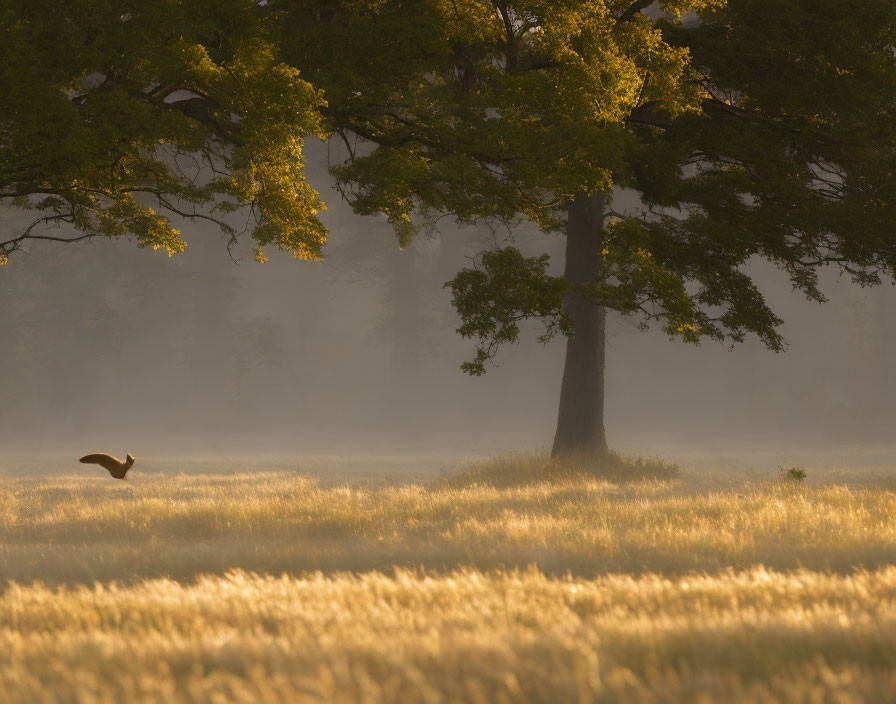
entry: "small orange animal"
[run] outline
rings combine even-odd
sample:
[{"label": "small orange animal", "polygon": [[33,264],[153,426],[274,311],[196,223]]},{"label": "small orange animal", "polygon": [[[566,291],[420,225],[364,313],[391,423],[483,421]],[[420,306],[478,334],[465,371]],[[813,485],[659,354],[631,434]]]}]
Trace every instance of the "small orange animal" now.
[{"label": "small orange animal", "polygon": [[93,453],[80,458],[79,462],[97,464],[108,470],[113,478],[124,480],[126,474],[135,461],[135,457],[128,453],[126,460],[123,462],[112,456],[105,453]]}]

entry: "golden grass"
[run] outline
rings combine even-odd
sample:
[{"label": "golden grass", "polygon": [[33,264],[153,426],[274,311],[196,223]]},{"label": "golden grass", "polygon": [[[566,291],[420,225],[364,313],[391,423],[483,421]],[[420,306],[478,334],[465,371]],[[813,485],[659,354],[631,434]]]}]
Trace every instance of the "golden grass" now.
[{"label": "golden grass", "polygon": [[590,577],[610,573],[656,573],[669,575],[762,565],[779,570],[802,568],[846,572],[859,568],[871,569],[896,563],[896,493],[873,488],[813,486],[777,482],[747,483],[730,488],[697,491],[687,482],[648,482],[617,484],[597,480],[548,482],[505,488],[476,485],[466,487],[409,485],[363,488],[347,486],[321,487],[314,478],[288,473],[136,477],[128,483],[97,477],[0,480],[0,579],[74,583],[155,577],[188,580],[202,573],[221,573],[232,568],[271,573],[314,571],[390,571],[395,567],[436,570],[472,567],[483,570],[523,568],[534,564],[548,574]]},{"label": "golden grass", "polygon": [[187,476],[137,474],[127,483],[96,477],[0,479],[0,599],[0,702],[205,701],[532,702],[747,702],[792,701],[883,702],[896,700],[896,494],[883,488],[750,482],[705,488],[684,480],[619,483],[561,475],[514,484],[500,475],[525,461],[518,458],[479,468],[478,484],[449,478],[427,485],[322,487],[315,479],[289,472]]},{"label": "golden grass", "polygon": [[464,488],[475,484],[499,488],[509,488],[543,483],[603,481],[629,482],[645,480],[672,480],[679,477],[679,468],[674,464],[660,458],[629,457],[615,452],[611,452],[599,460],[586,456],[570,456],[558,459],[531,453],[518,453],[473,462],[439,481],[439,486],[447,488]]},{"label": "golden grass", "polygon": [[240,572],[204,577],[189,586],[165,579],[127,587],[112,585],[55,590],[40,586],[8,588],[0,604],[0,701],[161,702],[193,701],[334,702],[676,702],[695,701],[740,702],[799,701],[891,702],[896,683],[896,567],[839,577],[803,571],[785,575],[762,570],[680,578],[609,576],[594,580],[550,579],[538,571],[485,574],[470,569],[435,577],[412,573],[265,577]]}]

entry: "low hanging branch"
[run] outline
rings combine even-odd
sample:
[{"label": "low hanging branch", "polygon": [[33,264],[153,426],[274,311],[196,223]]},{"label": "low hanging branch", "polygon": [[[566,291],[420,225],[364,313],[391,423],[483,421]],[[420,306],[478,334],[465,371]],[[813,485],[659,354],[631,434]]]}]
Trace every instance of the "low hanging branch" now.
[{"label": "low hanging branch", "polygon": [[[39,213],[22,231],[0,236],[0,264],[30,241],[77,242],[96,237],[133,237],[138,245],[178,253],[187,245],[169,218],[199,219],[214,223],[228,236],[230,247],[243,232],[251,234],[259,254],[269,244],[307,259],[320,258],[327,232],[316,216],[323,204],[303,175],[302,147],[305,136],[322,136],[322,96],[292,68],[277,60],[275,48],[265,39],[271,14],[249,3],[204,10],[189,2],[178,8],[145,4],[123,16],[107,3],[89,0],[90,12],[44,15],[24,9],[7,12],[0,21],[0,60],[4,67],[5,111],[0,120],[0,203]],[[232,225],[230,214],[245,208],[245,227]],[[152,197],[152,208],[141,195]]]}]

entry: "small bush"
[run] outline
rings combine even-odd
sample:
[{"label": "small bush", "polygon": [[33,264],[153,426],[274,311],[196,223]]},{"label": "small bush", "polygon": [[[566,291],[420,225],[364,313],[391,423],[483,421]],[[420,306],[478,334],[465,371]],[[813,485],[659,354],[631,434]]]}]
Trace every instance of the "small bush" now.
[{"label": "small bush", "polygon": [[803,467],[799,466],[786,467],[782,465],[779,469],[782,481],[795,482],[799,483],[803,481],[807,478],[807,473]]}]

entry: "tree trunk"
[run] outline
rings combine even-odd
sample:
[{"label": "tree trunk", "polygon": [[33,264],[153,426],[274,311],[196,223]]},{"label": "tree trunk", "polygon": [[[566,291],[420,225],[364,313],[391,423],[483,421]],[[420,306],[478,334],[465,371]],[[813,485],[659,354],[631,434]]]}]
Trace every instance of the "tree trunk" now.
[{"label": "tree trunk", "polygon": [[[574,336],[568,338],[565,364],[562,382],[557,427],[551,457],[574,455],[600,457],[608,452],[603,419],[604,403],[605,332],[606,311],[604,307],[591,303],[581,293],[573,291],[567,298],[564,304],[574,326]],[[590,195],[579,194],[570,204],[568,210],[565,276],[572,285],[599,280],[603,259],[603,227],[605,208],[610,197],[609,192]]]}]

